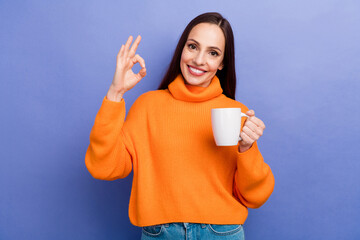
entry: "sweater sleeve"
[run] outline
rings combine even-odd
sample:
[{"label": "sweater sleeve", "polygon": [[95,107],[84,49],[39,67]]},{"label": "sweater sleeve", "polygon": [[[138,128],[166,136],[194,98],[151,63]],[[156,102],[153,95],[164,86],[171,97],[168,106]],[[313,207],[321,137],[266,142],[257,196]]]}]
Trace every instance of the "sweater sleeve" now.
[{"label": "sweater sleeve", "polygon": [[242,203],[247,207],[252,208],[257,208],[264,204],[270,196],[273,191],[275,182],[273,174],[269,166],[265,163],[257,145],[256,140],[251,147],[246,151],[242,153],[238,153],[237,166],[237,170],[235,171],[233,188],[234,196]]},{"label": "sweater sleeve", "polygon": [[126,147],[126,138],[122,128],[124,124],[126,111],[124,98],[119,102],[113,102],[104,97],[102,104],[96,116],[95,121],[90,134],[90,143],[85,156],[85,163],[88,170],[94,178],[104,180],[114,180],[120,178],[124,178],[129,175],[132,169],[132,158],[130,153]]}]

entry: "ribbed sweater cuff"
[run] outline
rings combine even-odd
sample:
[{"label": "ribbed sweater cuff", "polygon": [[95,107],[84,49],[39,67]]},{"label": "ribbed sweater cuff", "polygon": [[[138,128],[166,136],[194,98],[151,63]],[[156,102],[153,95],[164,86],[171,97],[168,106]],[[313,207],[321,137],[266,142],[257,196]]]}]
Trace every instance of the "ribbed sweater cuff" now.
[{"label": "ribbed sweater cuff", "polygon": [[256,161],[263,160],[260,152],[258,149],[257,143],[255,141],[253,144],[247,151],[243,152],[242,153],[238,152],[238,166],[246,167],[251,167]]},{"label": "ribbed sweater cuff", "polygon": [[110,122],[122,120],[123,121],[125,117],[125,102],[122,98],[120,102],[116,102],[108,100],[105,95],[101,106],[96,117],[96,121],[98,121],[102,123],[102,124],[106,124]]}]

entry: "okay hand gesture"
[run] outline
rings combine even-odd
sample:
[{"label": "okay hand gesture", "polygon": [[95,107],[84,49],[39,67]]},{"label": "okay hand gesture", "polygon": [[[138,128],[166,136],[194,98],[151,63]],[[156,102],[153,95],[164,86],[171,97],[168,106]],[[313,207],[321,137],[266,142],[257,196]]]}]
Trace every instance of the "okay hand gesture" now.
[{"label": "okay hand gesture", "polygon": [[[109,90],[107,97],[111,100],[115,100],[121,99],[123,94],[127,91],[133,88],[142,78],[146,76],[146,72],[145,63],[144,59],[137,54],[136,53],[137,48],[141,40],[140,34],[135,40],[130,49],[130,46],[132,42],[133,38],[132,36],[129,37],[125,45],[122,45],[120,50],[117,56],[117,61],[116,68],[112,83]],[[132,67],[137,63],[139,63],[142,69],[136,74],[132,71]]]}]

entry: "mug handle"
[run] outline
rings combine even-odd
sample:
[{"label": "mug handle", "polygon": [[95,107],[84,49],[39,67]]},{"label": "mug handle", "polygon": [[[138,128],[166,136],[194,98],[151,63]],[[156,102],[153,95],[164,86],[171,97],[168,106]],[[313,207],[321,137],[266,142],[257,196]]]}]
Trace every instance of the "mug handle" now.
[{"label": "mug handle", "polygon": [[[249,116],[241,112],[241,117],[249,117]],[[242,140],[242,138],[240,136],[241,130],[240,130],[238,142]],[[240,124],[241,124],[241,123],[240,122]]]}]

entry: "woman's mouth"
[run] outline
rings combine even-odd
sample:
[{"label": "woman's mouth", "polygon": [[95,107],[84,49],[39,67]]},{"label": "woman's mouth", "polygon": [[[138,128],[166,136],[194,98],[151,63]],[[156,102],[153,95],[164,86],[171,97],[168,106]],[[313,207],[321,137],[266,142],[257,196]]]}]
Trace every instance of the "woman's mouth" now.
[{"label": "woman's mouth", "polygon": [[188,65],[189,72],[193,75],[198,76],[204,75],[203,74],[207,72],[194,67]]}]

